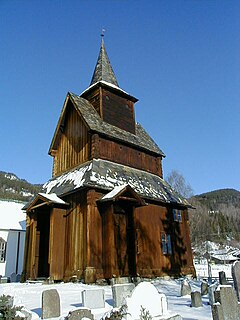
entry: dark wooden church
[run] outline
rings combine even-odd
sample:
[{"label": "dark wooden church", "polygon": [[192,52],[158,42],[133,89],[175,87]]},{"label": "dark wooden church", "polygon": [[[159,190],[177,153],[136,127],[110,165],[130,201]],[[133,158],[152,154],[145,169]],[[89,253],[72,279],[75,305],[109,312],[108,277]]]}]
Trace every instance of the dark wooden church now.
[{"label": "dark wooden church", "polygon": [[138,100],[120,88],[112,68],[102,39],[101,48],[90,86],[80,96],[69,92],[66,97],[49,151],[53,159],[53,176],[43,187],[42,191],[25,207],[27,214],[27,226],[24,265],[24,279],[34,279],[51,276],[54,280],[69,280],[74,276],[89,283],[101,278],[109,279],[115,277],[132,276],[152,277],[166,275],[194,274],[188,219],[188,202],[180,196],[163,180],[162,167],[162,160],[165,156],[141,125],[135,122],[134,105]]}]

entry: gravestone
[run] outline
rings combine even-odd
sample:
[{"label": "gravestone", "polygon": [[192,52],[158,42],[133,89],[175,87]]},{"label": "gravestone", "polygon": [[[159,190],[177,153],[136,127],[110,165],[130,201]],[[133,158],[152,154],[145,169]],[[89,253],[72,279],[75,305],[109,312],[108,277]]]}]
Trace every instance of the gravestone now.
[{"label": "gravestone", "polygon": [[201,286],[201,295],[203,296],[208,294],[208,283],[206,281],[202,281]]},{"label": "gravestone", "polygon": [[209,305],[213,305],[215,302],[215,292],[218,286],[218,284],[216,283],[212,283],[214,284],[209,285],[208,290],[209,301]]},{"label": "gravestone", "polygon": [[227,284],[226,273],[224,271],[220,271],[219,274],[219,281],[220,285],[227,285],[228,283]]},{"label": "gravestone", "polygon": [[112,286],[113,305],[113,307],[120,307],[123,303],[124,299],[129,295],[130,295],[133,290],[135,287],[136,286],[132,283],[128,283],[124,284],[116,284]]},{"label": "gravestone", "polygon": [[131,278],[129,277],[115,277],[117,278],[112,278],[110,282],[111,282],[111,285],[120,284],[124,284],[131,283]]},{"label": "gravestone", "polygon": [[240,304],[238,303],[236,294],[235,290],[230,286],[232,285],[220,285],[219,288],[220,288],[219,295],[219,302],[213,304],[212,307],[212,314],[213,320],[235,320],[240,319]]},{"label": "gravestone", "polygon": [[196,308],[201,307],[203,306],[202,302],[201,293],[198,291],[193,291],[195,292],[191,292],[191,306]]},{"label": "gravestone", "polygon": [[1,277],[1,283],[9,283],[10,282],[10,278],[8,277]]},{"label": "gravestone", "polygon": [[191,293],[191,287],[189,283],[186,279],[184,279],[181,284],[181,289],[180,294],[181,296],[190,295]]},{"label": "gravestone", "polygon": [[15,272],[13,272],[12,274],[11,272],[10,278],[10,282],[16,282],[16,278],[17,276]]},{"label": "gravestone", "polygon": [[240,261],[237,261],[233,263],[232,268],[232,276],[234,283],[234,288],[235,288],[238,300],[240,301]]},{"label": "gravestone", "polygon": [[55,289],[49,289],[51,290],[46,290],[42,292],[42,319],[46,319],[50,318],[59,317],[60,315],[60,298],[57,290]]},{"label": "gravestone", "polygon": [[153,317],[163,316],[161,315],[167,314],[167,303],[166,296],[163,294],[158,292],[154,285],[149,282],[142,282],[136,286],[132,292],[131,296],[125,298],[125,303],[127,307],[127,314],[126,319],[129,320],[139,319],[141,313],[142,307],[149,311],[150,315]]},{"label": "gravestone", "polygon": [[16,278],[16,282],[21,282],[21,275],[19,274],[17,274]]},{"label": "gravestone", "polygon": [[84,307],[91,309],[105,308],[105,296],[104,289],[90,289],[88,290],[83,290],[82,293],[82,302]]},{"label": "gravestone", "polygon": [[84,318],[91,319],[89,320],[94,320],[93,314],[92,314],[90,309],[84,308],[86,309],[82,308],[81,309],[77,309],[69,312],[69,313],[65,319],[66,320],[80,320]]}]

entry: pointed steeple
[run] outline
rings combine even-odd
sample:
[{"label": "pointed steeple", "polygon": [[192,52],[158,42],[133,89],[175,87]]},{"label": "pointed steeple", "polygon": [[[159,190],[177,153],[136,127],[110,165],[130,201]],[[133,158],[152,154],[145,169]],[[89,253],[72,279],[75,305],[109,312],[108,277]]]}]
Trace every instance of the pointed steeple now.
[{"label": "pointed steeple", "polygon": [[119,87],[116,77],[110,63],[105,47],[104,43],[103,34],[102,37],[101,46],[98,58],[93,75],[90,85],[90,86],[100,81],[104,81],[116,86]]}]

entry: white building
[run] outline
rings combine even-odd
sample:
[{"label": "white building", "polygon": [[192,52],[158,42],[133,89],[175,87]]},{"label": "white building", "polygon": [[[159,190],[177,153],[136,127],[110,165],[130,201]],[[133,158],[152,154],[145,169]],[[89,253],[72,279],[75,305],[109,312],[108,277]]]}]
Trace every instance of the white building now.
[{"label": "white building", "polygon": [[26,220],[25,213],[21,210],[25,203],[21,202],[6,200],[0,200],[0,275],[9,277],[13,273],[17,274],[21,274],[23,266],[24,248],[25,240]]}]

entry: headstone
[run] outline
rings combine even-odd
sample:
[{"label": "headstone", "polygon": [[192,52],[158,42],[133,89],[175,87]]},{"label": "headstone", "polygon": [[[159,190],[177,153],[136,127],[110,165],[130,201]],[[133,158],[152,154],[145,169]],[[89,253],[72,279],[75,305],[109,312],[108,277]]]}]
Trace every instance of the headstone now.
[{"label": "headstone", "polygon": [[55,289],[49,289],[51,290],[46,290],[42,292],[42,319],[46,319],[50,318],[59,317],[60,315],[60,298],[57,290]]},{"label": "headstone", "polygon": [[112,286],[113,305],[113,307],[120,307],[123,303],[124,299],[129,295],[131,295],[131,293],[135,287],[136,286],[132,283],[128,283],[124,284],[116,284]]},{"label": "headstone", "polygon": [[14,271],[12,274],[11,272],[10,278],[10,282],[16,282],[16,274]]},{"label": "headstone", "polygon": [[212,283],[214,284],[209,285],[208,290],[209,301],[209,305],[211,305],[212,306],[215,302],[215,292],[218,286],[218,284],[216,283]]},{"label": "headstone", "polygon": [[125,303],[127,307],[127,317],[126,315],[127,320],[139,319],[141,312],[142,308],[146,309],[152,317],[156,317],[161,316],[167,313],[167,303],[166,296],[163,294],[158,292],[154,285],[149,282],[142,282],[136,286],[132,292],[131,296],[125,298]]},{"label": "headstone", "polygon": [[105,296],[104,289],[88,289],[90,290],[86,290],[82,291],[82,302],[84,307],[91,309],[105,308]]},{"label": "headstone", "polygon": [[21,274],[17,274],[16,278],[16,282],[21,282]]},{"label": "headstone", "polygon": [[227,285],[228,283],[227,284],[226,273],[224,271],[220,271],[219,274],[219,283],[222,285]]},{"label": "headstone", "polygon": [[191,293],[191,287],[189,283],[186,279],[184,279],[181,284],[181,290],[180,294],[181,296],[190,295]]},{"label": "headstone", "polygon": [[90,309],[84,308],[86,309],[82,308],[81,309],[77,309],[69,312],[69,313],[65,319],[66,320],[80,320],[84,318],[90,319],[92,320],[94,319],[93,314],[92,314]]},{"label": "headstone", "polygon": [[235,288],[238,299],[240,302],[240,261],[237,261],[233,263],[232,268],[232,275],[234,283],[234,288]]},{"label": "headstone", "polygon": [[237,300],[237,297],[235,291],[231,286],[232,285],[220,285],[220,302],[215,303],[212,307],[212,312],[213,320],[235,320],[240,319],[240,305]]},{"label": "headstone", "polygon": [[201,295],[203,296],[208,294],[208,283],[205,281],[204,280],[201,284]]},{"label": "headstone", "polygon": [[10,282],[10,278],[8,277],[2,277],[1,279],[1,283],[9,283]]},{"label": "headstone", "polygon": [[115,277],[117,278],[112,278],[111,281],[111,285],[120,284],[124,284],[131,283],[131,278],[129,277]]},{"label": "headstone", "polygon": [[191,306],[196,308],[201,307],[203,306],[202,302],[201,293],[198,291],[193,291],[195,292],[191,292]]},{"label": "headstone", "polygon": [[95,283],[96,281],[96,269],[93,267],[86,267],[86,269],[84,271],[84,280],[86,284]]}]

